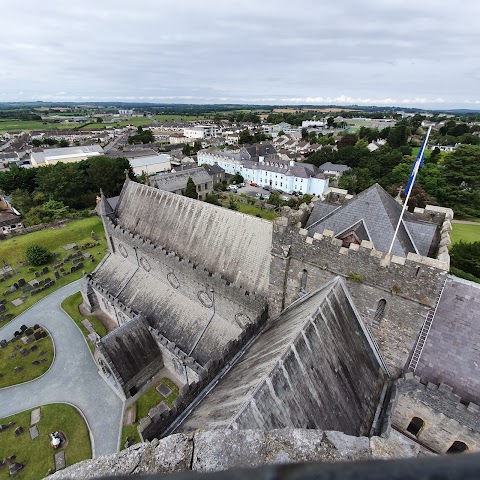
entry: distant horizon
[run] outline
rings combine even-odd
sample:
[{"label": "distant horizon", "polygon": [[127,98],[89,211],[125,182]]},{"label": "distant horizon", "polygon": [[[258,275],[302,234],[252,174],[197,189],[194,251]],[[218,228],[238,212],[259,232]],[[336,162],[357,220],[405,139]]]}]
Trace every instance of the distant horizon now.
[{"label": "distant horizon", "polygon": [[412,105],[390,105],[368,104],[343,104],[325,103],[321,104],[307,103],[280,103],[236,102],[221,102],[171,101],[167,102],[139,100],[103,99],[62,100],[28,100],[0,101],[0,106],[6,105],[29,106],[33,104],[44,104],[53,106],[58,105],[96,105],[103,106],[110,105],[114,106],[118,105],[145,106],[157,107],[168,106],[225,106],[279,108],[286,108],[299,109],[303,108],[320,109],[337,109],[354,110],[359,109],[359,111],[367,109],[392,110],[396,110],[400,111],[405,110],[431,111],[442,112],[456,112],[460,111],[471,112],[480,112],[480,108],[469,108],[465,105],[456,107],[445,108],[423,105],[416,106]]}]

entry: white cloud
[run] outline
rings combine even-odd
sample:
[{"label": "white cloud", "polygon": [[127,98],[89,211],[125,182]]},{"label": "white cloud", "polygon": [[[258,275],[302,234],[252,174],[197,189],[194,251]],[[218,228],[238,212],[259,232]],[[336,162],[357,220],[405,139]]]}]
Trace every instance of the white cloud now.
[{"label": "white cloud", "polygon": [[479,32],[476,19],[480,16],[480,2],[464,0],[461,8],[454,8],[445,0],[364,0],[356,2],[325,2],[274,0],[232,0],[223,3],[215,0],[173,2],[112,0],[74,2],[19,0],[2,5],[2,28],[0,32],[0,100],[57,99],[107,100],[111,99],[198,102],[319,103],[439,106],[462,105],[465,98],[476,98],[480,73]]}]

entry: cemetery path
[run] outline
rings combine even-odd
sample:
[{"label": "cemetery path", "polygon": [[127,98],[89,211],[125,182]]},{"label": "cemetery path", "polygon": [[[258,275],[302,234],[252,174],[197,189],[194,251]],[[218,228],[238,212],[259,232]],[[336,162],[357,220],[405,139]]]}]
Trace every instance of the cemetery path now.
[{"label": "cemetery path", "polygon": [[[123,411],[123,403],[120,399],[98,374],[98,370],[83,335],[68,315],[59,306],[64,299],[80,290],[82,280],[78,280],[58,290],[35,304],[0,330],[0,339],[10,339],[22,324],[32,326],[37,323],[48,329],[52,336],[55,346],[55,359],[50,369],[41,377],[30,382],[0,389],[0,419],[4,417],[45,404],[66,402],[76,406],[86,418],[93,441],[92,449],[94,457],[117,452]],[[61,431],[61,424],[57,427]]]}]

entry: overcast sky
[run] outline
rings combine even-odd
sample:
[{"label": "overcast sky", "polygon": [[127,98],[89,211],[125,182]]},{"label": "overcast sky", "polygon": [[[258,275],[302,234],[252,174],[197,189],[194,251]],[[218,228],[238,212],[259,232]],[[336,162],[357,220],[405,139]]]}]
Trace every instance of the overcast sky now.
[{"label": "overcast sky", "polygon": [[45,100],[99,100],[203,103],[362,104],[452,108],[480,108],[480,2],[476,0],[449,1],[445,0],[204,0],[200,1],[130,0],[18,0],[0,5],[0,101]]}]

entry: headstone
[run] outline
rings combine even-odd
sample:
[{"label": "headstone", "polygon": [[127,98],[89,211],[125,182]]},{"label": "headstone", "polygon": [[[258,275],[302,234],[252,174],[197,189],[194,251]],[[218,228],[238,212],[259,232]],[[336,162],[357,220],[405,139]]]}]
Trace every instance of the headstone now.
[{"label": "headstone", "polygon": [[15,429],[15,434],[18,436],[24,433],[25,430],[24,427],[20,426]]},{"label": "headstone", "polygon": [[24,278],[20,278],[18,281],[19,288],[20,287],[21,287],[25,286],[26,282]]},{"label": "headstone", "polygon": [[34,365],[40,365],[42,362],[38,360],[35,360],[31,362],[33,366]]},{"label": "headstone", "polygon": [[7,300],[6,299],[2,299],[1,301],[0,299],[0,305],[2,305],[6,304]]},{"label": "headstone", "polygon": [[3,339],[1,340],[0,341],[0,348],[2,348],[2,349],[6,347],[8,344],[7,340]]},{"label": "headstone", "polygon": [[46,265],[42,270],[42,274],[45,274],[49,272],[49,269]]},{"label": "headstone", "polygon": [[[39,282],[37,281],[39,280],[33,279],[27,283],[32,287],[33,287],[37,286]],[[37,271],[36,273],[38,273]]]},{"label": "headstone", "polygon": [[35,408],[37,409],[32,410],[31,415],[31,426],[35,425],[36,424],[40,421],[41,417],[41,409],[39,408]]},{"label": "headstone", "polygon": [[20,298],[19,298],[12,300],[11,304],[12,303],[15,307],[17,307],[23,304],[24,303],[22,299]]},{"label": "headstone", "polygon": [[166,398],[170,396],[172,394],[172,390],[164,383],[162,383],[156,387],[156,389],[162,396]]},{"label": "headstone", "polygon": [[33,330],[36,330],[40,328],[40,325],[39,324],[35,324],[33,328],[35,329]]},{"label": "headstone", "polygon": [[4,312],[6,311],[6,307],[5,304],[0,304],[0,312]]},{"label": "headstone", "polygon": [[31,439],[31,440],[35,440],[39,435],[39,431],[36,425],[35,425],[31,427],[30,427],[29,431]]},{"label": "headstone", "polygon": [[65,451],[64,450],[57,452],[55,455],[55,467],[56,471],[63,469],[66,465],[65,456]]},{"label": "headstone", "polygon": [[15,367],[14,371],[16,372],[14,373],[19,373],[23,371],[23,367],[19,366],[17,366],[18,367]]},{"label": "headstone", "polygon": [[21,339],[21,340],[25,346],[26,345],[29,343],[29,338],[27,336],[23,336]]},{"label": "headstone", "polygon": [[40,276],[40,272],[36,271],[34,273],[36,278],[38,278]]},{"label": "headstone", "polygon": [[73,249],[76,247],[78,248],[76,244],[75,243],[71,243],[71,244],[64,245],[63,248],[66,251]]},{"label": "headstone", "polygon": [[55,277],[57,280],[61,278],[61,276],[58,270],[55,270],[54,273]]},{"label": "headstone", "polygon": [[46,355],[46,351],[41,351],[39,354],[39,356],[43,356]]},{"label": "headstone", "polygon": [[28,327],[27,326],[23,324],[22,326],[21,324],[20,330],[21,332],[25,332],[25,329],[26,331]]},{"label": "headstone", "polygon": [[20,351],[20,355],[24,357],[28,355],[30,353],[27,349],[23,348]]},{"label": "headstone", "polygon": [[34,334],[34,339],[36,340],[40,340],[42,337],[42,331],[35,331]]},{"label": "headstone", "polygon": [[30,326],[30,328],[28,328],[25,332],[26,335],[31,335],[33,334],[33,330]]},{"label": "headstone", "polygon": [[30,352],[33,352],[37,350],[38,348],[38,346],[37,345],[33,345],[30,350],[32,351]]},{"label": "headstone", "polygon": [[15,353],[11,353],[10,355],[9,353],[9,358],[11,359],[16,357],[16,354]]},{"label": "headstone", "polygon": [[10,476],[13,476],[19,472],[24,468],[24,464],[16,462],[14,462],[9,465],[9,472]]}]

